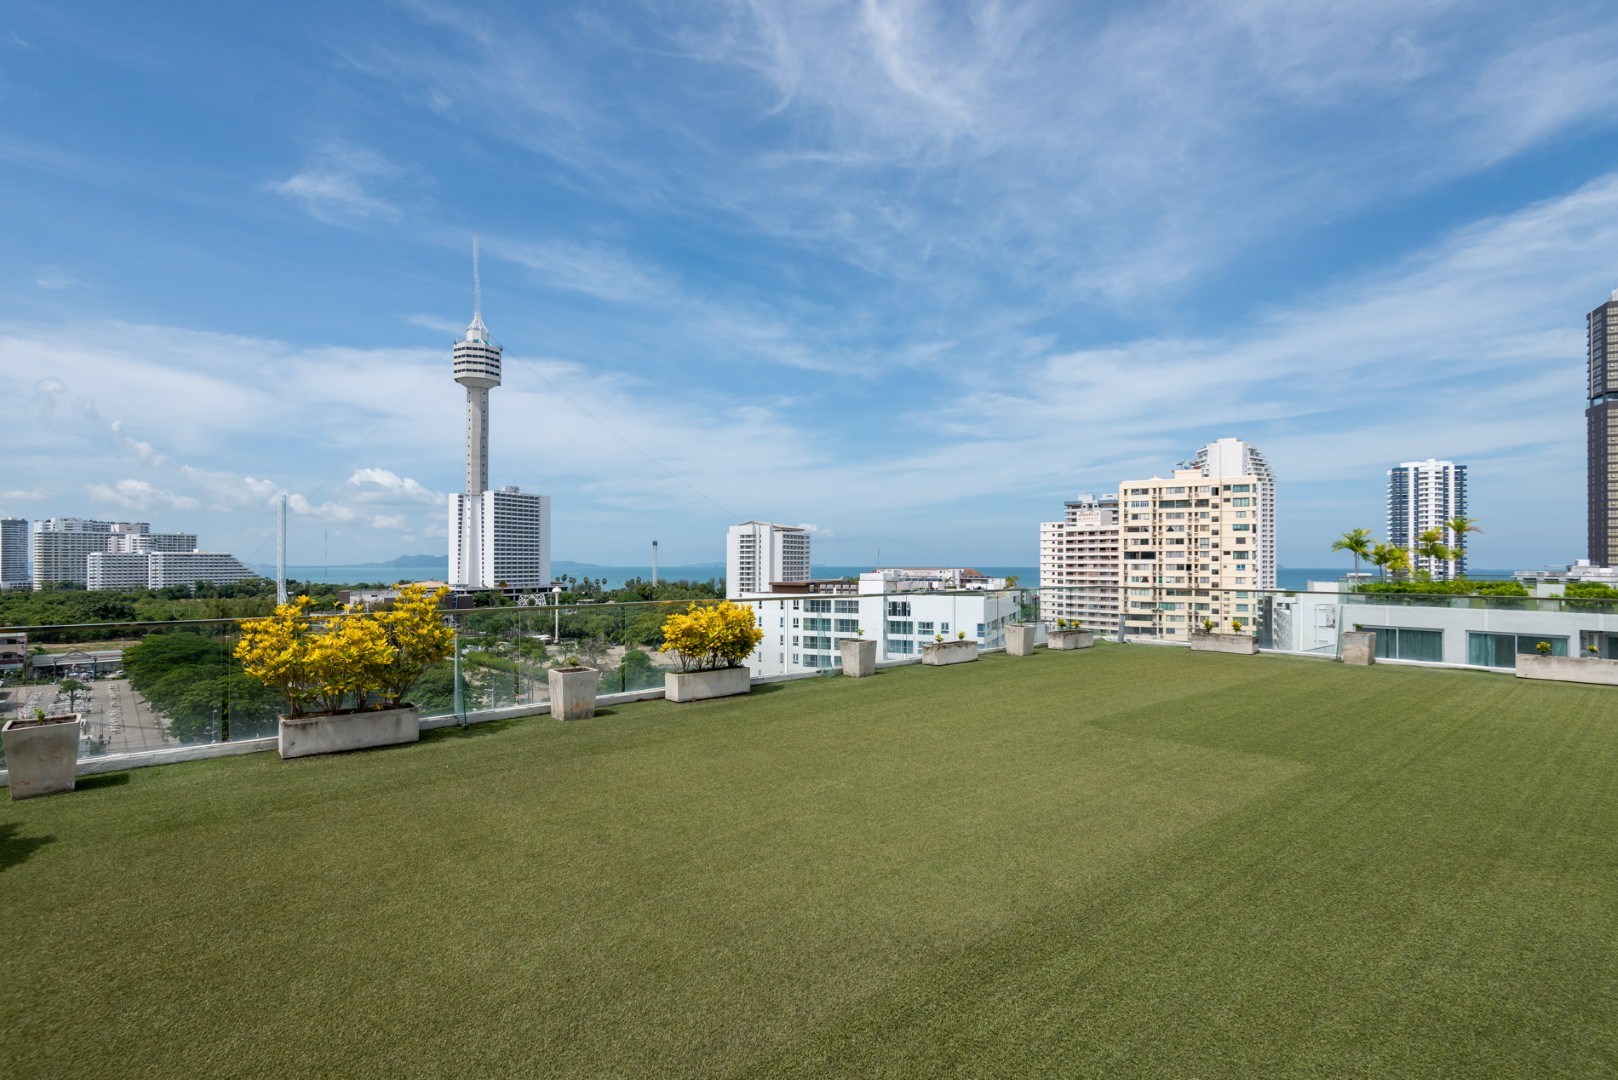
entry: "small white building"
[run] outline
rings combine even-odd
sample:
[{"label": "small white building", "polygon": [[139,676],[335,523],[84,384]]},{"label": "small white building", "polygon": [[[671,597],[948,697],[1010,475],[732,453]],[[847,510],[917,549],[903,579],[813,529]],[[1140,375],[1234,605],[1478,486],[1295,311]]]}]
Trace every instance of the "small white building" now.
[{"label": "small white building", "polygon": [[1020,613],[1017,595],[990,587],[955,589],[942,583],[949,581],[999,581],[963,568],[934,568],[918,573],[913,569],[876,570],[861,575],[857,593],[852,582],[804,582],[800,590],[754,594],[735,599],[753,608],[765,637],[746,662],[755,677],[809,671],[828,671],[840,668],[839,641],[860,637],[878,642],[878,656],[882,661],[918,658],[922,645],[938,640],[971,639],[984,648],[999,648],[1005,645],[1005,629]]}]

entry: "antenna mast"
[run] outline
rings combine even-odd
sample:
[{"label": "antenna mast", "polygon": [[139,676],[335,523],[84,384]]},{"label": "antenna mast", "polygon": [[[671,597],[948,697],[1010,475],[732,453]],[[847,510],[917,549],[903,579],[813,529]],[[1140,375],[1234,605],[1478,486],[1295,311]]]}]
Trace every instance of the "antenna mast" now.
[{"label": "antenna mast", "polygon": [[284,492],[279,497],[277,544],[277,605],[287,604],[287,594],[285,569],[287,496]]},{"label": "antenna mast", "polygon": [[474,233],[473,240],[473,264],[474,286],[474,323],[481,323],[481,290],[479,264],[479,248],[478,237]]}]

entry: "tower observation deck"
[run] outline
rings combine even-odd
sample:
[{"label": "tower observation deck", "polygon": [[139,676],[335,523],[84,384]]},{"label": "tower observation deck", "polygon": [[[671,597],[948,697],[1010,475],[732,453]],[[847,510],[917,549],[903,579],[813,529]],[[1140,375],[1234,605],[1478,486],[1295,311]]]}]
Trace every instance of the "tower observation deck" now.
[{"label": "tower observation deck", "polygon": [[473,318],[462,339],[453,345],[453,369],[455,381],[467,388],[466,447],[466,495],[478,495],[488,489],[489,390],[501,384],[501,346],[493,343],[481,317],[481,293],[477,270],[476,246],[474,241],[474,264],[475,308]]}]

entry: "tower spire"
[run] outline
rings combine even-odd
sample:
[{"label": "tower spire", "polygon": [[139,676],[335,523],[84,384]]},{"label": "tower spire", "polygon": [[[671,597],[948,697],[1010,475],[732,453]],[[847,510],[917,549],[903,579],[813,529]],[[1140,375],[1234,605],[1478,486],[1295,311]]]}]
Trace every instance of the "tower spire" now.
[{"label": "tower spire", "polygon": [[474,299],[474,314],[470,329],[486,330],[481,317],[481,290],[479,260],[479,245],[478,236],[474,234],[472,240],[473,264]]}]

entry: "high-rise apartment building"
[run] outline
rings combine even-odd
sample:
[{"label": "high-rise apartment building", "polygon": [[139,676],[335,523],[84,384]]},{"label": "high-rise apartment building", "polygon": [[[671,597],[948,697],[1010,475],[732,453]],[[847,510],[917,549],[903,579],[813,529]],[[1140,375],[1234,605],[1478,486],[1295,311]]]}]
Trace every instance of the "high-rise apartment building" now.
[{"label": "high-rise apartment building", "polygon": [[810,533],[804,528],[754,521],[729,527],[726,542],[726,596],[733,599],[746,594],[769,593],[773,583],[794,583],[810,581]]},{"label": "high-rise apartment building", "polygon": [[452,558],[451,575],[459,583],[481,588],[544,590],[551,583],[550,538],[550,497],[524,493],[512,485],[496,490],[486,490],[478,496],[453,494],[450,516]]},{"label": "high-rise apartment building", "polygon": [[[1387,472],[1387,524],[1388,542],[1409,551],[1412,571],[1426,571],[1436,580],[1447,580],[1464,575],[1466,569],[1465,534],[1458,535],[1446,526],[1448,522],[1467,513],[1466,467],[1450,461],[1429,458],[1424,461],[1402,463]],[[1421,534],[1431,529],[1439,529],[1444,546],[1460,551],[1458,558],[1441,560],[1418,554],[1417,549]]]},{"label": "high-rise apartment building", "polygon": [[33,581],[35,589],[50,584],[78,584],[92,590],[127,590],[207,583],[222,584],[254,578],[258,575],[233,555],[198,551],[196,534],[153,533],[147,522],[112,522],[72,518],[51,518],[32,523]]},{"label": "high-rise apartment building", "polygon": [[1262,591],[1276,587],[1276,484],[1268,464],[1253,446],[1229,437],[1209,444],[1170,477],[1122,482],[1119,499],[1123,623],[1125,636],[1183,640],[1206,619],[1227,630],[1234,619],[1253,629],[1261,612]]},{"label": "high-rise apartment building", "polygon": [[489,391],[501,384],[502,347],[493,342],[481,316],[481,296],[477,275],[476,245],[474,241],[474,314],[463,338],[453,344],[453,379],[466,388],[466,491],[449,497],[449,573],[455,585],[472,588],[546,589],[551,582],[550,497],[523,493],[516,486],[489,489]]},{"label": "high-rise apartment building", "polygon": [[1618,291],[1614,291],[1609,300],[1587,314],[1587,532],[1589,561],[1598,566],[1612,566],[1618,559]]},{"label": "high-rise apartment building", "polygon": [[91,553],[107,551],[115,536],[137,535],[150,532],[148,523],[119,523],[79,518],[52,518],[32,522],[32,579],[35,590],[54,584],[87,585],[87,560]]},{"label": "high-rise apartment building", "polygon": [[0,590],[28,588],[31,584],[31,577],[29,573],[29,537],[28,520],[20,518],[0,518]]},{"label": "high-rise apartment building", "polygon": [[1040,617],[1052,624],[1058,619],[1076,620],[1086,628],[1105,634],[1115,633],[1119,622],[1120,546],[1118,496],[1110,492],[1099,497],[1089,492],[1065,503],[1065,520],[1040,524]]}]

